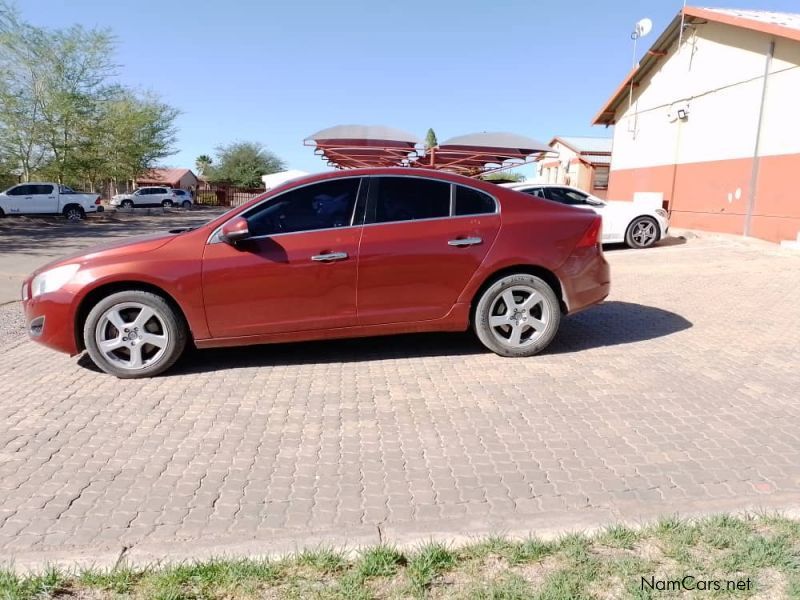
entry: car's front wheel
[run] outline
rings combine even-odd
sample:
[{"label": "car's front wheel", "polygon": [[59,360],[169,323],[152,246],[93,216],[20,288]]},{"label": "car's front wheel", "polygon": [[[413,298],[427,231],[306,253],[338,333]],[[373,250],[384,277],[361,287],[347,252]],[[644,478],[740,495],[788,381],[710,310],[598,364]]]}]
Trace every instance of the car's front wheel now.
[{"label": "car's front wheel", "polygon": [[161,296],[143,290],[131,290],[111,294],[96,304],[90,311],[85,323],[83,333],[85,346],[94,363],[105,372],[124,379],[147,377],[161,373],[173,365],[183,352],[188,338],[188,330],[182,315]]},{"label": "car's front wheel", "polygon": [[122,201],[120,206],[127,209],[129,208],[133,208],[134,204],[132,200],[128,199]]},{"label": "car's front wheel", "polygon": [[638,217],[631,222],[626,233],[625,241],[628,246],[632,248],[646,248],[651,246],[659,239],[659,230],[657,222],[652,217]]},{"label": "car's front wheel", "polygon": [[516,357],[525,357],[534,355],[546,348],[555,336],[559,327],[561,314],[559,301],[554,291],[543,279],[526,273],[518,273],[505,276],[495,282],[484,291],[477,304],[474,319],[474,329],[480,341],[488,348],[501,356]]}]

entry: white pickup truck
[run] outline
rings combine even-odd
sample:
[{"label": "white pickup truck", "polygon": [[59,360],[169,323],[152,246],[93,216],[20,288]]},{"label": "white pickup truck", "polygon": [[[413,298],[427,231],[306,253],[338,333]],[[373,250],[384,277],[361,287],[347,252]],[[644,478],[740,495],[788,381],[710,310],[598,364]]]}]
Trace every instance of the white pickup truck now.
[{"label": "white pickup truck", "polygon": [[30,182],[14,186],[0,193],[0,217],[8,215],[51,214],[60,214],[70,220],[77,221],[85,218],[88,213],[103,212],[99,194],[78,193],[66,186],[53,183]]}]

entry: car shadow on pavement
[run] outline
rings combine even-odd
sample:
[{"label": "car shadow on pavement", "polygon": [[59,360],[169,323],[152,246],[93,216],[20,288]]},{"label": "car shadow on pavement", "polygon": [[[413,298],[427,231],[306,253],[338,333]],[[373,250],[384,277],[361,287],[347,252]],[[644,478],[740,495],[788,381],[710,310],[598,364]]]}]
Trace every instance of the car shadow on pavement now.
[{"label": "car shadow on pavement", "polygon": [[680,315],[660,308],[622,301],[608,301],[598,306],[564,319],[556,337],[544,353],[549,354],[559,354],[639,342],[664,337],[691,328],[692,323]]},{"label": "car shadow on pavement", "polygon": [[[683,245],[687,243],[687,238],[683,236],[672,236],[668,235],[668,236],[660,240],[653,245],[652,248],[670,247],[672,246]],[[604,244],[603,248],[604,252],[613,251],[611,252],[622,251],[637,251],[631,248],[624,243],[612,243],[610,244]],[[650,249],[641,249],[640,251],[646,251]]]},{"label": "car shadow on pavement", "polygon": [[[471,332],[416,334],[324,341],[199,350],[190,349],[164,376],[209,372],[233,368],[372,361],[395,359],[447,356],[453,357],[488,353]],[[559,354],[638,342],[667,336],[692,327],[691,322],[676,314],[659,308],[621,301],[610,301],[562,321],[560,330],[555,339],[543,354]],[[82,367],[95,371],[99,370],[85,353],[78,361]]]}]

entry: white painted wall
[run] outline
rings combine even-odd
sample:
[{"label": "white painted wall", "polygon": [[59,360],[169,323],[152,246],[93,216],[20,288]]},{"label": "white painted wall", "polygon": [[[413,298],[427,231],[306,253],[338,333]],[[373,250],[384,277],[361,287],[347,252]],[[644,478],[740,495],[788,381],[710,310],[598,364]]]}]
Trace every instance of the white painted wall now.
[{"label": "white painted wall", "polygon": [[[679,53],[675,42],[668,56],[661,59],[655,68],[633,93],[633,106],[629,110],[627,99],[620,109],[615,127],[612,170],[753,157],[765,62],[770,36],[721,24],[708,23],[688,28]],[[797,108],[800,85],[800,43],[781,38],[776,40],[776,54],[771,67],[764,124],[762,130],[761,155],[800,153],[800,113]],[[687,104],[690,116],[684,121],[669,118],[670,112]]]}]

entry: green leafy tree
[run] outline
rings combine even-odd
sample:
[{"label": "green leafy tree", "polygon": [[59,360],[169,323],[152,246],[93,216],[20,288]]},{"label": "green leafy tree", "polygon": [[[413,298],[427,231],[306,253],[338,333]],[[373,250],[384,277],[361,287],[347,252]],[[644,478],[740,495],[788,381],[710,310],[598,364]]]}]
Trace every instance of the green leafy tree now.
[{"label": "green leafy tree", "polygon": [[142,96],[110,81],[118,69],[113,62],[114,40],[109,32],[77,26],[61,29],[42,29],[23,22],[14,8],[4,0],[0,0],[0,155],[25,181],[34,176],[75,184],[88,183],[92,189],[95,183],[108,180],[132,179],[174,152],[176,110],[153,96]]},{"label": "green leafy tree", "polygon": [[195,161],[195,166],[197,171],[199,175],[207,175],[209,171],[213,164],[213,159],[209,155],[203,154],[197,157]]},{"label": "green leafy tree", "polygon": [[438,146],[438,143],[436,135],[433,129],[429,128],[426,135],[425,144],[425,148],[428,149]]},{"label": "green leafy tree", "polygon": [[517,172],[511,171],[500,171],[483,176],[482,179],[486,181],[515,182],[521,182],[525,181],[525,176]]},{"label": "green leafy tree", "polygon": [[219,183],[226,183],[242,187],[258,187],[262,185],[261,176],[285,170],[285,163],[275,155],[264,148],[262,144],[255,142],[235,142],[227,145],[219,146],[216,150],[216,156],[215,165],[209,169],[207,176],[211,181]]},{"label": "green leafy tree", "polygon": [[44,145],[44,119],[42,109],[45,91],[45,83],[40,67],[47,54],[45,50],[46,40],[40,31],[22,22],[14,7],[0,0],[0,151],[6,162],[19,171],[24,181],[30,180],[32,172],[46,160],[46,151]]}]

